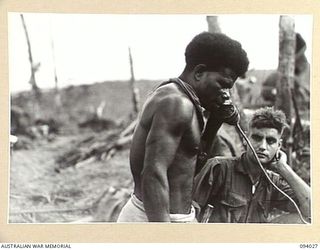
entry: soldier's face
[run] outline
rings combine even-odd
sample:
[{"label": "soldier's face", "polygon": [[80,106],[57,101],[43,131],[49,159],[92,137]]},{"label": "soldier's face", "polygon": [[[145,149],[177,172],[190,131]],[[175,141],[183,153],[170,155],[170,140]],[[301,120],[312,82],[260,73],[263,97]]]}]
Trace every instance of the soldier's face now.
[{"label": "soldier's face", "polygon": [[[281,146],[281,134],[274,128],[250,128],[249,139],[252,145],[255,150],[258,157],[260,161],[263,165],[270,163],[274,158],[278,150],[280,150]],[[255,161],[255,159],[252,151],[248,147],[247,152],[247,153],[250,158]]]}]

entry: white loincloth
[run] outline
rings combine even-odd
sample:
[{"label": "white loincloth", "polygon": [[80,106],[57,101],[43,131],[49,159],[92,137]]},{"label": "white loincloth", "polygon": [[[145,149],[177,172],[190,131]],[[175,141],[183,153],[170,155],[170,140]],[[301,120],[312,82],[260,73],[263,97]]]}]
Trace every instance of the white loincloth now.
[{"label": "white loincloth", "polygon": [[[122,209],[117,220],[117,222],[148,222],[148,220],[144,207],[143,202],[138,199],[133,193],[131,197]],[[172,223],[184,223],[197,222],[195,216],[195,208],[191,205],[191,210],[189,214],[170,214],[170,219]]]}]

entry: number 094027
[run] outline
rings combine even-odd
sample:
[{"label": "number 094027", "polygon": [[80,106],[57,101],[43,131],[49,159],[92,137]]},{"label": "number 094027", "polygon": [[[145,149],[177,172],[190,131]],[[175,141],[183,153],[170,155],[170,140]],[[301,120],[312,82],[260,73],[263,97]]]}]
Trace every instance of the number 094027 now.
[{"label": "number 094027", "polygon": [[304,243],[299,245],[301,247],[299,248],[306,249],[316,249],[318,246],[319,245],[315,243],[309,244]]}]

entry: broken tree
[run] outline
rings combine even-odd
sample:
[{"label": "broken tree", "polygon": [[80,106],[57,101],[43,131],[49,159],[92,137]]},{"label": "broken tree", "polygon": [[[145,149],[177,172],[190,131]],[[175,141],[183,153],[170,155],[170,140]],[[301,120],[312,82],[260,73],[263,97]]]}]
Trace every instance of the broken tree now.
[{"label": "broken tree", "polygon": [[31,68],[31,74],[29,82],[31,85],[35,100],[34,111],[36,118],[38,118],[40,110],[40,106],[39,108],[40,103],[41,93],[39,88],[36,82],[35,74],[38,70],[40,66],[40,63],[34,63],[29,36],[27,28],[23,14],[20,15],[25,34],[28,50],[29,60]]},{"label": "broken tree", "polygon": [[36,83],[35,74],[39,68],[40,64],[41,63],[36,64],[33,62],[33,58],[32,53],[30,41],[28,32],[24,18],[23,14],[20,15],[23,26],[25,33],[28,48],[29,60],[31,68],[31,76],[29,82],[31,85],[34,92],[38,95],[40,94],[39,88]]},{"label": "broken tree", "polygon": [[135,118],[137,115],[139,111],[139,91],[137,87],[135,85],[134,69],[133,65],[133,61],[130,46],[129,48],[129,54],[130,70],[131,76],[130,80],[130,84],[132,89],[132,93],[133,109],[133,117]]}]

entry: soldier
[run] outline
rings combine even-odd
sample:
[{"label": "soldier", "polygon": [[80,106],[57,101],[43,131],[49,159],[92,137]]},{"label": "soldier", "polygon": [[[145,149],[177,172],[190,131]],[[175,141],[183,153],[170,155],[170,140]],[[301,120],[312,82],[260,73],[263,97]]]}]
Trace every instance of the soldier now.
[{"label": "soldier", "polygon": [[[213,207],[211,216],[208,216],[208,222],[229,223],[262,223],[269,222],[269,215],[273,208],[277,208],[284,211],[296,212],[294,205],[290,200],[273,187],[260,167],[252,151],[249,149],[239,157],[218,157],[210,159],[199,174],[195,177],[195,186],[193,198],[202,208],[199,218],[202,222],[205,209],[210,205]],[[265,168],[270,178],[279,188],[296,201],[303,215],[308,218],[310,217],[310,188],[292,169],[286,162],[286,154],[280,150],[282,143],[281,137],[286,126],[286,117],[282,111],[276,111],[272,108],[262,108],[254,113],[249,123],[249,138],[262,166]],[[298,222],[297,217],[292,217],[290,222]]]}]

